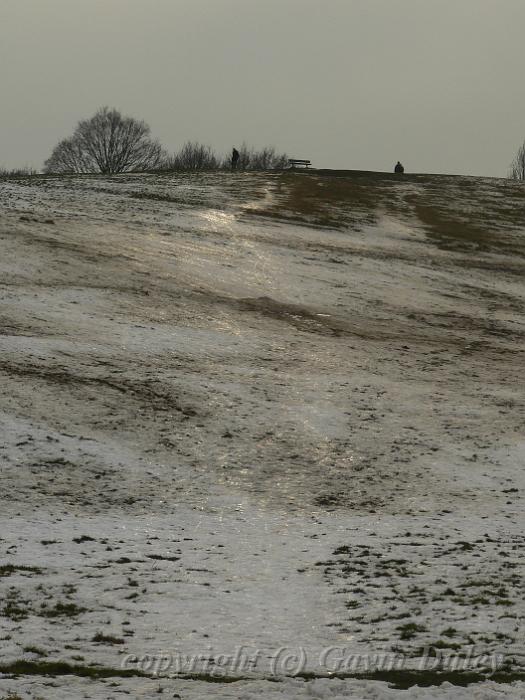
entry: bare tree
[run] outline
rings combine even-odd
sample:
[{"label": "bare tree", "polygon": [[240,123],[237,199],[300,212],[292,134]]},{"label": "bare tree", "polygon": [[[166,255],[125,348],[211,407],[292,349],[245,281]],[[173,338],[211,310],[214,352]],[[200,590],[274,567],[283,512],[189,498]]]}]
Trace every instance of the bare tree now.
[{"label": "bare tree", "polygon": [[[163,158],[155,170],[164,172],[169,171],[206,171],[231,170],[231,154],[220,156],[210,147],[196,142],[187,142],[179,151],[172,156]],[[237,166],[237,170],[262,171],[283,168],[287,165],[288,159],[287,154],[277,154],[274,147],[266,147],[258,151],[243,143],[239,150],[239,160]]]},{"label": "bare tree", "polygon": [[36,170],[28,166],[24,166],[20,167],[10,169],[1,167],[0,168],[0,177],[4,178],[15,177],[24,177],[33,176],[38,174]]},{"label": "bare tree", "polygon": [[95,161],[86,153],[82,149],[78,139],[71,137],[59,142],[55,147],[49,159],[46,160],[44,166],[44,172],[51,173],[88,173],[97,171],[97,167]]},{"label": "bare tree", "polygon": [[170,158],[166,159],[162,166],[162,170],[174,170],[189,171],[196,170],[200,171],[205,170],[217,170],[220,166],[220,159],[213,151],[210,146],[203,145],[196,142],[187,142],[179,151]]},{"label": "bare tree", "polygon": [[250,169],[251,160],[252,162],[253,149],[248,147],[244,141],[239,149],[239,158],[237,166],[237,170],[246,170]]},{"label": "bare tree", "polygon": [[45,162],[44,171],[50,173],[73,173],[98,172],[109,174],[133,171],[142,171],[156,168],[166,156],[159,142],[150,138],[150,128],[145,122],[122,116],[118,110],[104,107],[89,119],[80,121],[72,137],[62,140],[54,149],[49,159]]},{"label": "bare tree", "polygon": [[520,147],[510,167],[509,176],[512,179],[520,181],[525,181],[525,141]]},{"label": "bare tree", "polygon": [[[277,154],[274,147],[264,147],[259,151],[243,143],[239,149],[239,159],[237,167],[238,170],[259,171],[265,171],[283,168],[287,165],[288,157],[286,154]],[[229,168],[229,159],[227,166]]]},{"label": "bare tree", "polygon": [[[244,141],[238,149],[239,157],[235,170],[247,170],[251,169],[251,163],[254,149],[247,146],[247,145]],[[220,163],[220,168],[223,170],[231,170],[232,166],[232,154],[228,152],[222,159]]]},{"label": "bare tree", "polygon": [[266,171],[278,168],[284,168],[287,164],[288,158],[286,154],[276,154],[274,147],[265,147],[258,151],[252,151],[249,164],[249,169]]},{"label": "bare tree", "polygon": [[[172,156],[163,160],[161,164],[157,169],[164,171],[198,171],[231,170],[231,155],[219,156],[209,147],[196,142],[187,142],[179,151]],[[238,170],[269,170],[286,167],[287,159],[286,154],[277,154],[274,147],[266,147],[258,151],[243,143],[239,150]]]}]

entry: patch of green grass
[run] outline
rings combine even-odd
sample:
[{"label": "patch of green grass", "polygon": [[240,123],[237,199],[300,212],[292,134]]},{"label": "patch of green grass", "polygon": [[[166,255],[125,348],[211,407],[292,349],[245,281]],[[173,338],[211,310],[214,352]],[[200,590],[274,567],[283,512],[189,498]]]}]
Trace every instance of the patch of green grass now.
[{"label": "patch of green grass", "polygon": [[351,548],[347,545],[342,545],[334,550],[333,554],[336,555],[348,554],[349,556],[351,553]]},{"label": "patch of green grass", "polygon": [[13,662],[4,664],[0,664],[0,673],[4,674],[19,675],[29,675],[52,676],[72,675],[82,677],[86,677],[94,679],[116,677],[149,677],[145,673],[139,670],[131,669],[123,669],[95,666],[74,665],[67,662],[59,661],[54,662],[48,661],[34,661],[18,660]]},{"label": "patch of green grass", "polygon": [[441,632],[442,635],[449,637],[453,637],[457,635],[457,631],[455,628],[451,627],[449,627]]},{"label": "patch of green grass", "polygon": [[395,628],[401,632],[400,639],[404,640],[408,640],[414,638],[418,632],[425,632],[426,628],[423,626],[416,623],[411,622],[404,625],[399,626]]},{"label": "patch of green grass", "polygon": [[125,643],[124,639],[117,637],[113,635],[106,635],[100,632],[97,632],[92,639],[93,642],[109,644],[116,645],[124,644]]},{"label": "patch of green grass", "polygon": [[37,654],[41,656],[46,656],[48,655],[46,651],[41,649],[40,648],[33,645],[29,645],[23,647],[24,652],[29,653],[33,653]]},{"label": "patch of green grass", "polygon": [[[444,671],[428,670],[424,671],[410,670],[386,670],[363,674],[337,673],[331,674],[329,677],[343,680],[355,678],[357,679],[382,681],[391,684],[392,688],[399,690],[406,690],[418,686],[422,687],[439,686],[445,683],[460,687],[465,687],[469,685],[483,682],[489,679],[496,683],[507,684],[525,680],[525,671],[513,671],[501,670],[494,673],[484,673],[480,671]],[[294,677],[306,680],[313,680],[317,678],[328,677],[308,672],[299,673]]]},{"label": "patch of green grass", "polygon": [[475,597],[468,601],[468,604],[473,605],[490,605],[490,599],[481,595],[476,597]]},{"label": "patch of green grass", "polygon": [[31,614],[46,618],[69,617],[74,617],[87,610],[73,603],[56,602],[52,607],[48,607],[47,603],[42,603],[40,609],[34,609],[30,606],[29,601],[21,600],[19,591],[14,590],[10,590],[7,596],[6,602],[2,610],[2,615],[16,621],[25,619]]},{"label": "patch of green grass", "polygon": [[491,583],[493,582],[482,579],[474,579],[459,585],[458,587],[460,588],[477,587],[479,588],[489,586],[493,584]]},{"label": "patch of green grass", "polygon": [[276,200],[267,209],[257,208],[251,213],[259,216],[296,222],[306,225],[339,229],[350,227],[359,228],[363,225],[376,223],[378,216],[378,198],[379,192],[367,183],[351,178],[336,178],[320,177],[314,174],[300,173],[288,173],[282,175],[278,183]]},{"label": "patch of green grass", "polygon": [[29,611],[27,607],[20,605],[16,598],[11,600],[7,601],[2,610],[2,615],[14,621],[18,621],[26,619],[29,615]]},{"label": "patch of green grass", "polygon": [[[480,671],[463,672],[459,671],[443,672],[432,670],[424,671],[402,670],[380,671],[363,674],[346,673],[325,675],[306,672],[296,674],[296,678],[311,680],[318,678],[358,679],[383,681],[391,684],[396,689],[407,689],[417,686],[427,687],[435,685],[439,686],[446,682],[456,686],[464,687],[471,684],[483,682],[489,678],[497,683],[512,683],[516,681],[525,681],[525,672],[502,669],[492,674],[484,673]],[[107,678],[148,677],[146,673],[133,669],[121,669],[96,666],[74,665],[63,661],[53,662],[19,660],[8,664],[0,664],[0,673],[18,676],[31,675],[53,677],[67,675],[97,679]],[[239,676],[225,676],[206,673],[190,673],[188,674],[179,674],[177,678],[210,683],[234,683],[245,679]],[[272,677],[265,680],[276,682],[280,679]],[[11,698],[8,700],[17,700],[16,696]]]},{"label": "patch of green grass", "polygon": [[[414,212],[426,229],[429,238],[435,242],[438,247],[444,250],[468,252],[473,250],[487,252],[520,252],[515,245],[501,229],[501,226],[493,225],[484,221],[478,214],[477,219],[472,216],[468,217],[451,211],[444,211],[442,204],[435,205],[430,201],[417,201],[414,196]],[[468,543],[457,543],[468,545],[465,549],[474,548]]]},{"label": "patch of green grass", "polygon": [[86,608],[80,607],[73,603],[67,603],[57,602],[53,607],[49,608],[43,603],[37,614],[42,617],[52,618],[64,616],[65,617],[74,617],[86,611]]},{"label": "patch of green grass", "polygon": [[40,574],[43,573],[41,569],[37,567],[21,565],[6,564],[4,565],[0,565],[0,577],[6,577],[10,576],[15,573],[20,572],[28,572]]}]

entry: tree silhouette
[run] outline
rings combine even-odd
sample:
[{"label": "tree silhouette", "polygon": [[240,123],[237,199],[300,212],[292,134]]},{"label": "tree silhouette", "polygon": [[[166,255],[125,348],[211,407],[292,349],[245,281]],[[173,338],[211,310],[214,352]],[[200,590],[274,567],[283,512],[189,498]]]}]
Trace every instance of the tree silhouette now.
[{"label": "tree silhouette", "polygon": [[133,171],[142,171],[155,168],[159,165],[165,156],[160,143],[150,137],[150,129],[146,122],[123,116],[118,110],[103,107],[93,117],[79,122],[72,137],[60,141],[55,147],[50,157],[44,164],[44,173],[101,173],[110,174]]},{"label": "tree silhouette", "polygon": [[509,178],[520,181],[525,181],[525,141],[520,147],[510,167]]}]

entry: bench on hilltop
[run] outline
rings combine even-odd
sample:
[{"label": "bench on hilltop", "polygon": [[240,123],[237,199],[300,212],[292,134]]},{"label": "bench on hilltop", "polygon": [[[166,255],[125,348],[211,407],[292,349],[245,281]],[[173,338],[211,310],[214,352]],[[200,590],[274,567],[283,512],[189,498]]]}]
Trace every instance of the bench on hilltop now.
[{"label": "bench on hilltop", "polygon": [[289,159],[288,162],[291,168],[295,168],[295,167],[299,166],[307,168],[311,165],[311,161],[310,160],[300,159]]}]

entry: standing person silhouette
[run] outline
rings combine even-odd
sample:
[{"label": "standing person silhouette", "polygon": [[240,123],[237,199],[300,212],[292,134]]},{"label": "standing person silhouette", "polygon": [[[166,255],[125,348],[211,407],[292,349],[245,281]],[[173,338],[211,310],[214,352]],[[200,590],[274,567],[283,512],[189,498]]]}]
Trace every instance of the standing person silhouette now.
[{"label": "standing person silhouette", "polygon": [[404,166],[400,163],[402,162],[398,161],[395,167],[394,172],[397,173],[404,173]]},{"label": "standing person silhouette", "polygon": [[232,152],[231,163],[231,167],[232,171],[237,169],[238,164],[240,157],[239,151],[234,147],[233,146]]}]

